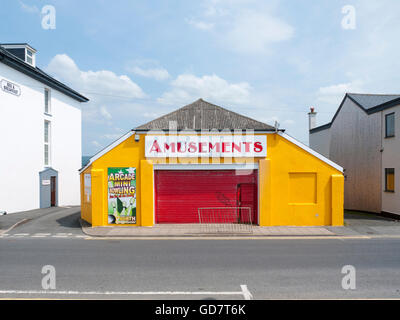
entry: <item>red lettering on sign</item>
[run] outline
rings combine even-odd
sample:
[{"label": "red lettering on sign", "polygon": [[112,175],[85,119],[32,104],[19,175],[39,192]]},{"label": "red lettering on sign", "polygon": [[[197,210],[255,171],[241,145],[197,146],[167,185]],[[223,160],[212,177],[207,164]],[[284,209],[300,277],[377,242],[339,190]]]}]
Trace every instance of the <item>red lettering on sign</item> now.
[{"label": "red lettering on sign", "polygon": [[168,143],[164,143],[164,147],[165,151],[169,150],[170,148],[172,153],[173,151],[175,154],[175,143],[173,142],[168,145]]},{"label": "red lettering on sign", "polygon": [[255,142],[254,145],[254,151],[257,152],[261,152],[262,150],[262,146],[260,142]]},{"label": "red lettering on sign", "polygon": [[250,146],[251,142],[243,142],[243,143],[245,146],[245,152],[250,152]]},{"label": "red lettering on sign", "polygon": [[185,148],[183,151],[182,148],[182,143],[180,142],[177,143],[177,148],[178,152],[184,153],[186,152],[186,142],[185,144]]},{"label": "red lettering on sign", "polygon": [[231,151],[226,149],[229,147],[230,147],[231,143],[229,142],[223,142],[222,145],[222,152],[229,152]]},{"label": "red lettering on sign", "polygon": [[189,145],[188,150],[190,153],[194,153],[197,152],[197,147],[195,143],[194,142],[190,142]]},{"label": "red lettering on sign", "polygon": [[157,152],[161,152],[161,150],[158,144],[157,140],[154,140],[153,144],[150,150],[150,152],[155,152],[153,151]]},{"label": "red lettering on sign", "polygon": [[234,152],[234,150],[235,150],[239,152],[241,152],[241,147],[240,143],[239,145],[233,142],[232,143],[232,152]]},{"label": "red lettering on sign", "polygon": [[212,152],[215,148],[215,150],[218,154],[220,151],[220,145],[217,141],[214,145],[211,143],[209,143],[209,151]]}]

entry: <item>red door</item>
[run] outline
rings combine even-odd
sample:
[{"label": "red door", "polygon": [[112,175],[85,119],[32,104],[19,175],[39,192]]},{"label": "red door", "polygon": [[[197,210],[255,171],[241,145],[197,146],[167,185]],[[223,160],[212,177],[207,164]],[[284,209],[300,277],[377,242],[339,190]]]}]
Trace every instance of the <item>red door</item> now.
[{"label": "red door", "polygon": [[50,184],[51,188],[50,188],[51,190],[51,207],[57,206],[56,205],[56,178],[55,176],[51,176],[51,186]]},{"label": "red door", "polygon": [[[155,217],[156,223],[199,223],[198,208],[211,207],[237,207],[238,184],[253,184],[257,189],[257,170],[253,170],[250,174],[240,174],[239,176],[235,170],[155,170]],[[257,197],[253,197],[253,207],[257,208]],[[246,203],[250,202],[249,198]]]},{"label": "red door", "polygon": [[[238,185],[238,207],[250,208],[250,213],[248,209],[241,209],[241,218],[242,222],[250,223],[256,224],[258,219],[257,218],[257,185],[254,183],[243,183]],[[251,216],[251,221],[249,220]]]}]

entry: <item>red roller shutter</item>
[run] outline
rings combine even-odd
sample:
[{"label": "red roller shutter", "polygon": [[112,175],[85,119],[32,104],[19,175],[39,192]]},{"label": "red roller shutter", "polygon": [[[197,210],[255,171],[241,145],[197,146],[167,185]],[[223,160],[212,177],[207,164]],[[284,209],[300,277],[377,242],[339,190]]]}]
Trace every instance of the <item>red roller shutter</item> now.
[{"label": "red roller shutter", "polygon": [[155,189],[156,223],[198,223],[198,207],[234,207],[239,205],[239,185],[244,184],[250,184],[254,185],[255,194],[253,204],[247,202],[245,206],[251,206],[253,213],[253,221],[257,224],[257,171],[253,170],[251,174],[241,175],[237,175],[235,170],[157,170],[155,173]]}]

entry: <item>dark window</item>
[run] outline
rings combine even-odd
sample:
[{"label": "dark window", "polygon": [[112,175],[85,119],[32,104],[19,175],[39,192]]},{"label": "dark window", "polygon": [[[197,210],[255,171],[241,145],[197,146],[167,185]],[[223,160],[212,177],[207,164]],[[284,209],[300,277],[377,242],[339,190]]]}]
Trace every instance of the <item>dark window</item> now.
[{"label": "dark window", "polygon": [[394,137],[395,135],[395,113],[390,113],[392,114],[387,114],[385,117],[385,137]]},{"label": "dark window", "polygon": [[394,192],[395,190],[395,169],[393,168],[385,168],[385,191],[388,192]]}]

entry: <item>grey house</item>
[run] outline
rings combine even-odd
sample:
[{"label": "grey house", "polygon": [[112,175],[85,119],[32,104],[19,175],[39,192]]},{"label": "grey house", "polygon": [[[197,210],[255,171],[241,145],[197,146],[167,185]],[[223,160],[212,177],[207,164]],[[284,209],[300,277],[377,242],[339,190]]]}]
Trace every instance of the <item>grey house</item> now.
[{"label": "grey house", "polygon": [[331,122],[315,128],[316,118],[316,113],[313,109],[309,114],[310,127],[309,134],[310,147],[345,168],[345,194],[344,203],[345,209],[366,211],[378,213],[385,212],[400,215],[400,95],[361,94],[347,93],[346,94]]}]

